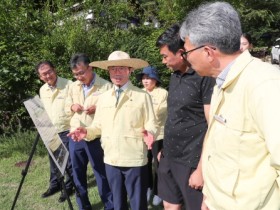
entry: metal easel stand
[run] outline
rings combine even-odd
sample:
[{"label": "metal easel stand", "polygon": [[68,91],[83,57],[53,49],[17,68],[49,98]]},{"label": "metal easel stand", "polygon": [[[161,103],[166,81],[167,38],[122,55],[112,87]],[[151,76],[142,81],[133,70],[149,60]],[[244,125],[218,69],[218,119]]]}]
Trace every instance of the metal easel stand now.
[{"label": "metal easel stand", "polygon": [[[26,176],[28,172],[29,167],[34,154],[40,137],[39,133],[37,133],[37,135],[33,143],[33,145],[28,159],[27,163],[25,167],[22,171],[21,173],[22,177],[21,181],[19,186],[15,197],[12,205],[11,210],[14,210],[15,208],[16,203],[18,198],[23,184]],[[64,181],[64,177],[61,173],[60,170],[57,174],[59,180],[61,184],[63,189],[62,189],[65,193],[66,194],[69,207],[70,210],[73,210],[73,207],[70,199],[68,194],[67,193]],[[77,192],[78,192],[77,188],[74,183],[72,179],[71,178],[71,182],[72,182],[74,187],[76,191]],[[69,171],[67,170],[69,177],[71,177]]]},{"label": "metal easel stand", "polygon": [[13,203],[11,210],[14,210],[17,200],[21,190],[23,184],[29,168],[31,161],[36,149],[36,147],[38,143],[40,136],[38,132],[37,135],[33,144],[32,149],[29,156],[27,163],[25,167],[25,169],[23,169],[21,173],[22,177],[21,181],[19,186],[15,197]]}]

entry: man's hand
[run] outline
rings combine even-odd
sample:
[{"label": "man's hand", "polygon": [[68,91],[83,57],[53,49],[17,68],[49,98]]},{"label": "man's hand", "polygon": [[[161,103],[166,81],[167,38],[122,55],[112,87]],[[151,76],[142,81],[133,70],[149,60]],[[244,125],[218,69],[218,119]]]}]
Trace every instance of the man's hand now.
[{"label": "man's hand", "polygon": [[195,189],[197,190],[201,190],[203,186],[204,183],[201,169],[199,168],[197,168],[191,175],[189,179],[189,185],[190,187]]},{"label": "man's hand", "polygon": [[94,114],[96,110],[96,106],[94,105],[92,106],[91,106],[86,109],[83,110],[87,113],[85,114],[89,114],[88,115]]},{"label": "man's hand", "polygon": [[71,110],[74,112],[79,112],[84,111],[84,110],[83,106],[82,106],[78,104],[74,104],[71,106]]},{"label": "man's hand", "polygon": [[203,196],[203,202],[202,200],[201,210],[210,210],[207,206],[205,202],[206,198],[206,196]]},{"label": "man's hand", "polygon": [[69,133],[67,136],[71,137],[74,141],[78,141],[78,142],[85,138],[87,134],[87,130],[83,127],[78,127],[77,129]]},{"label": "man's hand", "polygon": [[152,148],[152,146],[154,142],[154,136],[150,133],[145,130],[143,131],[144,137],[144,141],[146,144],[148,148],[148,150],[151,150]]}]

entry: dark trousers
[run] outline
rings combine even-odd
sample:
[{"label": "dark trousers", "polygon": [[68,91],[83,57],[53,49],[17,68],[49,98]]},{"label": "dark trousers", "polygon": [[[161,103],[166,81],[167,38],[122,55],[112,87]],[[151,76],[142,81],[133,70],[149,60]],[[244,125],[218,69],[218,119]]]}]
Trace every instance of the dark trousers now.
[{"label": "dark trousers", "polygon": [[[55,163],[49,154],[50,168],[50,188],[61,188],[61,182],[60,184],[57,176],[59,172],[60,173]],[[65,131],[58,134],[61,139],[63,143],[69,152],[69,145],[70,137],[69,137],[66,135],[70,132],[69,131]],[[68,190],[70,190],[73,186],[71,179],[66,172],[66,179],[65,183],[67,191]],[[70,176],[72,176],[72,167],[71,160],[70,156],[69,156],[66,167],[69,172]],[[58,153],[61,151],[58,149],[53,153]]]},{"label": "dark trousers", "polygon": [[202,191],[193,189],[189,185],[189,179],[191,175],[195,169],[184,165],[166,157],[162,154],[160,161],[158,171],[158,181],[159,197],[168,202],[174,204],[182,204],[185,210],[200,210],[202,202],[203,196]]},{"label": "dark trousers", "polygon": [[[161,150],[163,146],[163,140],[159,140],[155,141],[152,147],[152,150],[149,150],[148,153],[148,165],[147,163],[148,169],[148,188],[152,189],[153,194],[156,195],[158,194],[158,178],[157,171],[159,164],[157,157],[158,154]],[[154,171],[153,168],[153,160],[154,162]]]},{"label": "dark trousers", "polygon": [[[105,167],[103,159],[104,154],[101,145],[99,138],[89,142],[83,140],[79,142],[75,142],[71,139],[69,147],[73,170],[73,175],[74,181],[77,187],[80,194],[80,198],[76,196],[77,204],[78,202],[79,209],[91,209],[91,204],[88,197],[87,182],[87,168],[88,162],[90,162],[95,176],[99,194],[104,205],[104,210],[109,210],[113,209],[113,198],[106,176]],[[83,202],[84,206],[81,206]]]},{"label": "dark trousers", "polygon": [[128,196],[130,203],[131,210],[147,210],[147,200],[146,196],[147,188],[147,166],[135,167],[117,167],[105,164],[106,168],[106,172],[111,189],[113,193],[114,201],[114,210],[128,210],[127,197]]}]

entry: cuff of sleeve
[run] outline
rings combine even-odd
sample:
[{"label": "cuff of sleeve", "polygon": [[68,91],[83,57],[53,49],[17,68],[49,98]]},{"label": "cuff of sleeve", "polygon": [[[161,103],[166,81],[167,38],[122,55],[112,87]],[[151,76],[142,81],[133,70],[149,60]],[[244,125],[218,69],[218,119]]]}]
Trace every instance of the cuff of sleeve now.
[{"label": "cuff of sleeve", "polygon": [[86,127],[87,133],[86,137],[85,138],[86,141],[91,141],[89,140],[93,139],[94,134],[93,130],[88,127]]},{"label": "cuff of sleeve", "polygon": [[89,127],[86,127],[87,133],[86,137],[85,138],[86,141],[91,141],[95,139],[100,137],[100,135],[95,134],[94,129]]}]

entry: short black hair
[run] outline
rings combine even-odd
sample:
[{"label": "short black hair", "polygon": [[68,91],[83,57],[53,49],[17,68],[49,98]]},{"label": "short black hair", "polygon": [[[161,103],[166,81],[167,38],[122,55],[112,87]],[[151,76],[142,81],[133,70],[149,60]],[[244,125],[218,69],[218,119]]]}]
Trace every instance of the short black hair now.
[{"label": "short black hair", "polygon": [[37,74],[39,74],[39,70],[42,65],[47,65],[51,67],[53,69],[55,69],[55,67],[51,61],[45,60],[46,61],[42,61],[38,63],[35,67],[35,70]]},{"label": "short black hair", "polygon": [[184,49],[184,43],[180,37],[179,33],[180,29],[180,24],[177,23],[173,25],[161,34],[158,38],[156,42],[156,47],[160,48],[166,46],[167,46],[169,50],[175,54],[179,49]]}]

